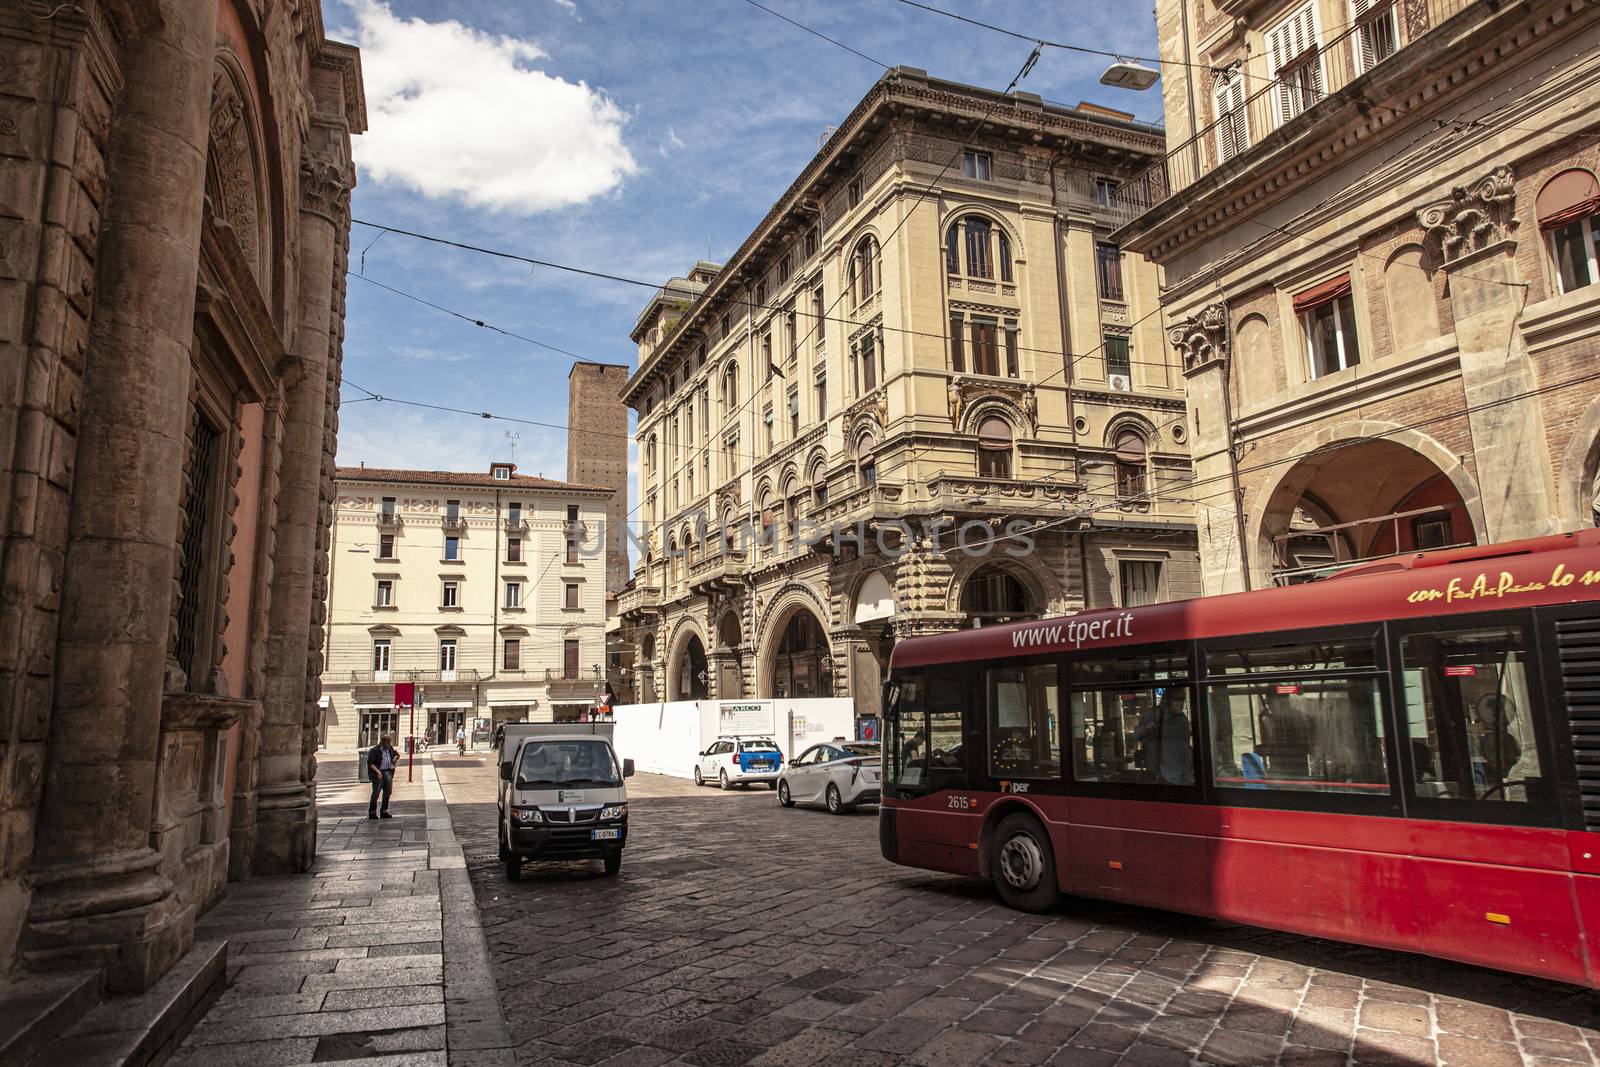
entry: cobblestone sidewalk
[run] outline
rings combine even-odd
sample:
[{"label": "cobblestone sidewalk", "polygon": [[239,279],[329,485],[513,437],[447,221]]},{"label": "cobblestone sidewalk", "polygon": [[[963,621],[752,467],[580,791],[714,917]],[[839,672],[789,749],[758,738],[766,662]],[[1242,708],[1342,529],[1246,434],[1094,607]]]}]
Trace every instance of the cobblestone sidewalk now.
[{"label": "cobblestone sidewalk", "polygon": [[228,987],[171,1061],[176,1067],[220,1064],[278,1065],[358,1063],[370,1067],[509,1067],[513,1060],[465,865],[431,760],[418,759],[414,783],[397,782],[390,820],[369,821],[365,815],[366,787],[355,782],[352,768],[331,764],[322,790],[318,858],[309,875],[257,879],[231,888],[225,901],[201,920],[198,936],[228,940]]}]

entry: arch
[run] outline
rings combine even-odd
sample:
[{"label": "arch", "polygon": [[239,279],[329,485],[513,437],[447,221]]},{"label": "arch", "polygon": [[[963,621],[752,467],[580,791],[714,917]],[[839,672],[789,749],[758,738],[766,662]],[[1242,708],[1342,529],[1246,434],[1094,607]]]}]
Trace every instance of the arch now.
[{"label": "arch", "polygon": [[1014,264],[1017,251],[1021,246],[1020,234],[994,215],[967,207],[954,210],[947,215],[945,225],[946,273],[984,279],[997,279],[1006,283],[1014,282]]},{"label": "arch", "polygon": [[1018,559],[991,555],[966,557],[953,569],[948,608],[964,617],[964,625],[973,626],[1003,621],[1041,617],[1059,599],[1053,578]]},{"label": "arch", "polygon": [[1147,417],[1139,413],[1131,411],[1121,411],[1107,421],[1102,436],[1104,447],[1115,450],[1118,439],[1128,432],[1137,433],[1148,442],[1159,440],[1159,432],[1155,424]]},{"label": "arch", "polygon": [[876,480],[876,456],[877,438],[870,430],[857,436],[855,448],[855,463],[860,481],[872,485]]},{"label": "arch", "polygon": [[[808,695],[823,696],[831,695],[831,652],[826,621],[829,617],[827,606],[813,588],[798,582],[791,582],[781,589],[771,602],[758,629],[759,634],[755,696],[774,697],[779,680],[786,682],[786,696]],[[802,614],[809,617],[815,625],[814,633],[821,646],[810,654],[791,652],[779,653],[791,621]],[[796,681],[796,671],[805,672],[814,667],[807,693],[798,693],[788,686]]]},{"label": "arch", "polygon": [[979,477],[1007,479],[1013,477],[1013,453],[1015,434],[1012,424],[1006,419],[995,413],[983,418],[977,425],[977,464]]},{"label": "arch", "polygon": [[1234,339],[1241,384],[1245,401],[1250,402],[1272,395],[1274,387],[1274,362],[1272,356],[1271,329],[1267,317],[1259,312],[1252,312],[1241,317],[1234,329]]},{"label": "arch", "polygon": [[730,608],[722,613],[717,624],[717,639],[719,648],[729,650],[736,649],[742,644],[742,624],[739,612],[734,609]]},{"label": "arch", "polygon": [[992,395],[976,399],[964,407],[960,414],[960,433],[977,435],[979,425],[989,417],[999,417],[1015,428],[1030,426],[1030,422],[1021,406],[1011,398],[997,395]]},{"label": "arch", "polygon": [[[1275,583],[1276,537],[1290,532],[1290,523],[1300,502],[1310,496],[1331,516],[1344,523],[1393,513],[1400,502],[1437,474],[1447,482],[1463,523],[1471,528],[1456,531],[1456,539],[1484,543],[1487,538],[1481,496],[1475,481],[1457,457],[1432,437],[1390,422],[1367,420],[1324,428],[1297,443],[1287,454],[1304,456],[1297,464],[1273,466],[1251,501],[1247,526],[1253,580],[1260,585]],[[1357,528],[1349,540],[1364,552],[1372,550],[1377,534]],[[1371,471],[1383,471],[1383,478],[1370,477]],[[1341,477],[1352,471],[1360,472],[1359,477]]]},{"label": "arch", "polygon": [[739,403],[738,364],[736,359],[729,359],[721,372],[722,392],[721,403],[726,411],[736,411]]},{"label": "arch", "polygon": [[1383,277],[1394,352],[1399,352],[1437,337],[1440,331],[1433,271],[1429,269],[1422,244],[1413,243],[1399,246],[1385,262]]},{"label": "arch", "polygon": [[881,249],[876,235],[868,231],[856,243],[850,256],[849,277],[852,299],[859,304],[877,292],[881,285]]},{"label": "arch", "polygon": [[851,597],[851,621],[856,625],[885,622],[897,614],[898,608],[892,582],[881,569],[873,569],[864,574],[857,583]]},{"label": "arch", "polygon": [[215,217],[230,226],[249,269],[264,295],[273,291],[274,233],[272,202],[266,170],[262,128],[251,81],[240,59],[225,47],[216,52],[213,70],[211,109],[207,153],[205,187]]},{"label": "arch", "polygon": [[695,618],[684,616],[675,626],[668,648],[666,667],[667,673],[665,690],[667,700],[697,700],[709,697],[709,659],[707,655],[707,645],[701,625]]}]

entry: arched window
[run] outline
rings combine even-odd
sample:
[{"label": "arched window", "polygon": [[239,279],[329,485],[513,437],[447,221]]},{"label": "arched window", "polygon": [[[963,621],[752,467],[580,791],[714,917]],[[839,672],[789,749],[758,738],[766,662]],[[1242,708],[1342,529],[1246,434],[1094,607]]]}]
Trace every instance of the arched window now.
[{"label": "arched window", "polygon": [[1119,499],[1130,500],[1144,495],[1146,488],[1146,472],[1148,449],[1145,437],[1136,430],[1127,429],[1119,432],[1115,441],[1116,457],[1116,490]]},{"label": "arched window", "polygon": [[669,561],[669,568],[671,580],[675,583],[681,580],[683,560],[678,550],[678,542],[675,534],[669,541],[668,545]]},{"label": "arched window", "polygon": [[1560,290],[1565,293],[1600,281],[1600,264],[1597,260],[1597,248],[1600,244],[1600,182],[1588,169],[1572,168],[1557,174],[1541,190],[1536,199],[1536,211],[1542,233],[1546,235]]},{"label": "arched window", "polygon": [[1012,256],[1009,238],[1004,230],[996,228],[996,233],[998,252],[997,256],[1000,278],[1002,282],[1010,282],[1014,280],[1012,265]]},{"label": "arched window", "polygon": [[1013,429],[1005,419],[998,416],[987,416],[978,424],[978,472],[981,477],[1012,478]]},{"label": "arched window", "polygon": [[658,446],[657,437],[653,432],[648,438],[646,450],[646,470],[647,474],[652,475],[655,473],[657,465],[657,454]]},{"label": "arched window", "polygon": [[731,417],[738,405],[738,383],[737,364],[731,361],[724,370],[722,397],[722,414],[726,417]]},{"label": "arched window", "polygon": [[875,455],[876,442],[874,437],[870,432],[862,436],[858,443],[856,452],[857,464],[860,478],[862,485],[872,485],[876,483]]},{"label": "arched window", "polygon": [[963,223],[966,239],[967,274],[973,278],[993,278],[993,261],[991,245],[992,228],[988,220],[975,216],[967,216]]},{"label": "arched window", "polygon": [[825,466],[824,462],[818,461],[812,468],[809,479],[814,507],[819,507],[826,504],[828,499],[828,487]]},{"label": "arched window", "polygon": [[792,541],[798,541],[801,506],[801,492],[798,478],[792,476],[785,481],[783,490],[786,527],[785,534]]},{"label": "arched window", "polygon": [[851,267],[851,281],[854,298],[858,303],[865,300],[878,290],[878,246],[875,238],[868,235],[858,243]]}]

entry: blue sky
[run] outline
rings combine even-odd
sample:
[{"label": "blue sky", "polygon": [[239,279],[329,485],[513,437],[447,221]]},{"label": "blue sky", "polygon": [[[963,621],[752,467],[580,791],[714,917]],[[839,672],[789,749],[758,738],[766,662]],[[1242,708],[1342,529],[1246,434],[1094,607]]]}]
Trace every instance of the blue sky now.
[{"label": "blue sky", "polygon": [[[883,70],[739,0],[324,0],[330,36],[362,45],[371,131],[357,141],[356,218],[659,283],[707,255],[718,262],[730,255],[815,151],[824,128],[843,119]],[[568,357],[490,332],[352,277],[349,285],[343,372],[348,382],[393,397],[564,425]],[[634,365],[629,333],[649,291],[441,248],[355,225],[351,237],[351,272],[535,340],[594,359]],[[369,401],[347,383],[340,427],[339,463],[480,471],[510,453],[512,431],[520,471],[560,478],[566,469],[564,429],[498,422]],[[761,0],[767,6],[889,64],[921,67],[938,76],[1003,89],[1026,58],[1030,45],[888,0]],[[937,0],[937,6],[1050,39],[1145,55],[1155,53],[1155,29],[1148,5]],[[1020,87],[1064,104],[1089,99],[1160,120],[1159,88],[1136,94],[1097,84],[1107,60],[1049,49]]]}]

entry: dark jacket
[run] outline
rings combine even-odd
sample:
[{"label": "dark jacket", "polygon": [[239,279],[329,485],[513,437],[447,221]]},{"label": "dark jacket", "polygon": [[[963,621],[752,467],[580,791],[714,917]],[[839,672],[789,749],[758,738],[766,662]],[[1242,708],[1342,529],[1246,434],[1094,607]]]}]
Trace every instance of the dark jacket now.
[{"label": "dark jacket", "polygon": [[[381,743],[368,750],[366,762],[369,768],[375,773],[379,772],[382,762],[382,754],[384,747]],[[392,765],[397,768],[399,760],[399,753],[390,745],[389,750],[392,755]]]}]

